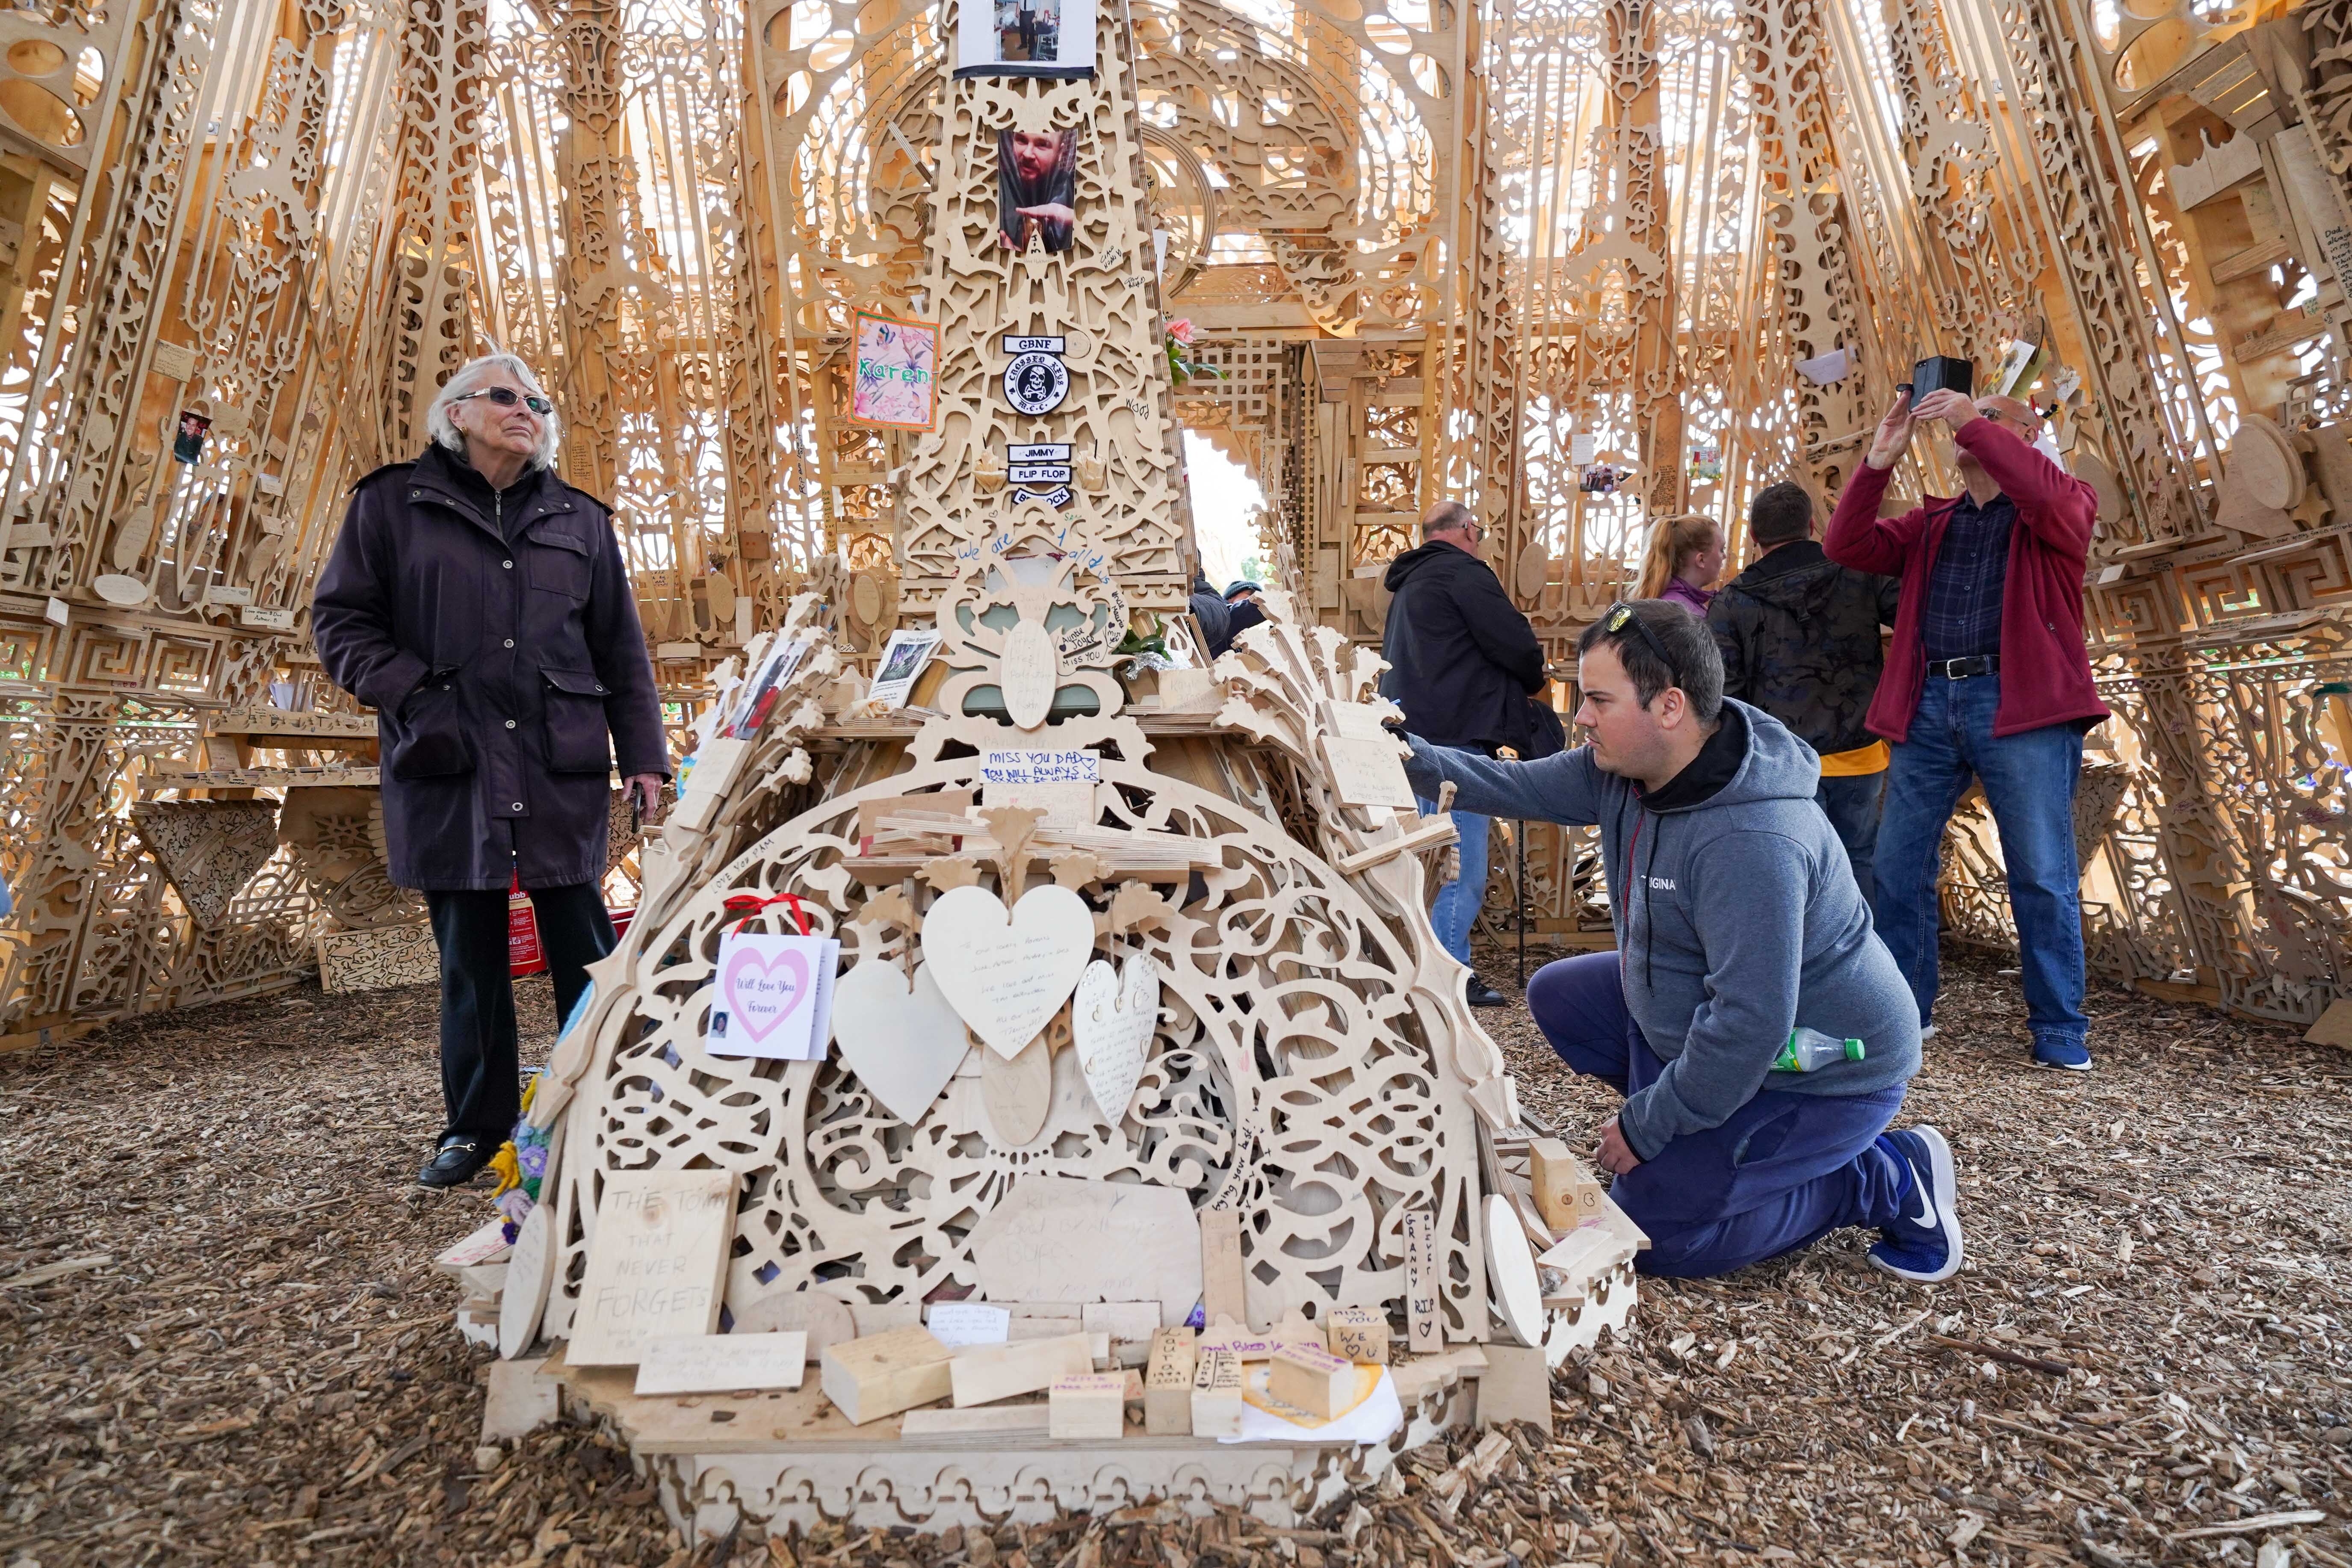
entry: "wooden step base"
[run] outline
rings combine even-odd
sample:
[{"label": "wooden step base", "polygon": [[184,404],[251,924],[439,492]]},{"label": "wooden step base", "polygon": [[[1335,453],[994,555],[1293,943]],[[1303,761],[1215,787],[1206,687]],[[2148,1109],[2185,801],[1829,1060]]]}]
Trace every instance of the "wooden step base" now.
[{"label": "wooden step base", "polygon": [[[1052,1441],[1042,1430],[904,1435],[902,1415],[852,1426],[822,1395],[813,1376],[802,1390],[664,1397],[636,1396],[632,1369],[570,1369],[559,1349],[541,1373],[559,1382],[573,1415],[604,1421],[650,1472],[670,1521],[692,1541],[717,1541],[740,1525],[749,1536],[824,1522],[937,1532],[956,1526],[1045,1522],[1064,1509],[1098,1513],[1172,1497],[1195,1514],[1237,1506],[1276,1528],[1292,1528],[1349,1488],[1377,1479],[1402,1454],[1477,1418],[1482,1367],[1476,1346],[1464,1345],[1397,1380],[1406,1410],[1405,1425],[1385,1443],[1248,1442],[1147,1435],[1132,1426],[1118,1442]],[[1543,1360],[1554,1368],[1611,1328],[1622,1332],[1639,1296],[1632,1276],[1618,1272],[1579,1306],[1549,1311]]]}]

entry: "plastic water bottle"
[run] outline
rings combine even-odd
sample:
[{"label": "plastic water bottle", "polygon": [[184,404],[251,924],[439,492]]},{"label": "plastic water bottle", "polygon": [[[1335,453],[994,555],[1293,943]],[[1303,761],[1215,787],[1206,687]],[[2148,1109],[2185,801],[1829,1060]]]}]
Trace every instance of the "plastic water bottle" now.
[{"label": "plastic water bottle", "polygon": [[1864,1042],[1858,1038],[1838,1039],[1801,1025],[1793,1030],[1773,1064],[1773,1071],[1808,1072],[1840,1060],[1862,1060],[1864,1056]]}]

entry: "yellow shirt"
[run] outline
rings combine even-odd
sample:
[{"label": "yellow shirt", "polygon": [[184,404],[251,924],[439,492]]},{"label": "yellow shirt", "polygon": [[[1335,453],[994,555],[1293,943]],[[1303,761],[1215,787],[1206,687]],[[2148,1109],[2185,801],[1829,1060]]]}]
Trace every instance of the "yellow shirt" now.
[{"label": "yellow shirt", "polygon": [[1825,754],[1821,757],[1821,773],[1825,778],[1864,775],[1884,772],[1890,764],[1890,755],[1887,742],[1882,739],[1864,747],[1837,753]]}]

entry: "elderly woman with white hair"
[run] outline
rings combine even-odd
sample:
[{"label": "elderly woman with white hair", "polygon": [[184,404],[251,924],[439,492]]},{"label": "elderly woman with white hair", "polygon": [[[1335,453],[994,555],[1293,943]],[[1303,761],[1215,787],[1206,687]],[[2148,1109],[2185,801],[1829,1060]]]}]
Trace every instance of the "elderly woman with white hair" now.
[{"label": "elderly woman with white hair", "polygon": [[625,788],[650,814],[669,768],[652,668],[608,508],[554,474],[559,432],[553,405],[526,363],[509,353],[474,359],[447,378],[426,415],[430,441],[421,457],[379,468],[361,480],[313,601],[313,640],[327,674],[379,713],[384,835],[393,880],[425,892],[440,955],[440,1059],[447,1121],[419,1181],[441,1188],[470,1181],[507,1139],[519,1112],[518,1047],[508,947],[508,892],[516,878],[530,894],[554,983],[558,1016],[567,1016],[585,985],[584,966],[615,944],[599,887],[606,868],[609,774],[616,755]]}]

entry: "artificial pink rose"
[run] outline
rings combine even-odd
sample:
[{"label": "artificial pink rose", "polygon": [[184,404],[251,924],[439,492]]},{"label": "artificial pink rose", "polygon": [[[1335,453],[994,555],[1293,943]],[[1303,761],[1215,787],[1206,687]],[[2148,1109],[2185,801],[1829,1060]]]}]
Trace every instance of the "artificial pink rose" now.
[{"label": "artificial pink rose", "polygon": [[1167,322],[1167,334],[1175,341],[1188,346],[1192,344],[1194,332],[1193,325],[1189,319],[1178,319]]}]

